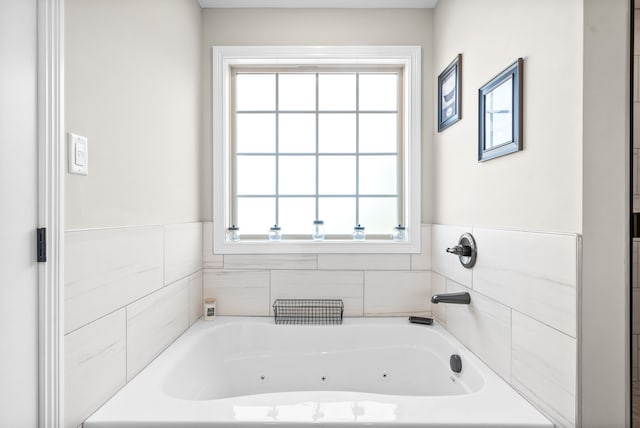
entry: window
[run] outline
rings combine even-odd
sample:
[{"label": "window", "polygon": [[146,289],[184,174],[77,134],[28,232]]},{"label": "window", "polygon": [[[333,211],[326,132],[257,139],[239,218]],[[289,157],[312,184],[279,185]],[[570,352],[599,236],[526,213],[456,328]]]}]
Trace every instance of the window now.
[{"label": "window", "polygon": [[[420,98],[419,49],[411,47],[258,47],[224,47],[214,49],[214,250],[219,253],[311,252],[419,252],[420,216]],[[327,240],[320,242],[310,240],[314,220],[324,221]],[[390,238],[393,227],[399,224],[406,225],[409,239],[404,242],[393,242]],[[225,242],[225,229],[233,224],[239,225],[242,238],[239,242]],[[274,243],[267,240],[269,228],[276,224],[281,226],[285,241]],[[351,234],[358,223],[365,227],[368,239],[364,242],[352,242]]]},{"label": "window", "polygon": [[403,182],[401,153],[399,149],[401,118],[398,99],[401,82],[399,70],[371,71],[342,71],[302,72],[283,69],[276,71],[253,71],[237,67],[232,73],[231,98],[234,102],[232,122],[232,143],[233,185],[231,222],[242,227],[243,237],[266,240],[269,228],[277,223],[287,239],[309,239],[312,222],[319,219],[324,221],[327,239],[349,239],[356,224],[363,225],[369,238],[387,239],[394,225],[405,224],[400,198]]}]

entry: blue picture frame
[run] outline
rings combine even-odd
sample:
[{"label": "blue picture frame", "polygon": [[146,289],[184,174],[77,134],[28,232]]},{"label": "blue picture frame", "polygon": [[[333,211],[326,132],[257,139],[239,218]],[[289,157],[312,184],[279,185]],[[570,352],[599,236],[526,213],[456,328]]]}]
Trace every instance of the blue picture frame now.
[{"label": "blue picture frame", "polygon": [[455,58],[438,77],[438,132],[441,132],[452,125],[457,122],[462,118],[461,111],[461,92],[462,55],[458,54]]},{"label": "blue picture frame", "polygon": [[523,59],[519,57],[516,61],[479,89],[479,123],[478,146],[478,161],[482,162],[522,150],[523,146]]}]

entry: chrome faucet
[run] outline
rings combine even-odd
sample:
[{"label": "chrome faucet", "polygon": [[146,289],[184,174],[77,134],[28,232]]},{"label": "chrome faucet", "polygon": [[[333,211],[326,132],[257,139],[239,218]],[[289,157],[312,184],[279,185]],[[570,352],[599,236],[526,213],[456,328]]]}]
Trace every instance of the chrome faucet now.
[{"label": "chrome faucet", "polygon": [[472,268],[475,264],[477,256],[477,248],[475,240],[471,234],[467,233],[461,235],[459,239],[458,244],[452,247],[446,248],[446,252],[453,254],[458,256],[461,263],[463,267],[468,268]]},{"label": "chrome faucet", "polygon": [[433,295],[431,299],[431,303],[436,304],[441,303],[464,304],[470,304],[471,298],[469,292],[456,292],[458,293],[437,294]]},{"label": "chrome faucet", "polygon": [[469,257],[472,255],[472,247],[468,245],[457,245],[453,247],[451,247],[446,249],[446,252],[460,256]]}]

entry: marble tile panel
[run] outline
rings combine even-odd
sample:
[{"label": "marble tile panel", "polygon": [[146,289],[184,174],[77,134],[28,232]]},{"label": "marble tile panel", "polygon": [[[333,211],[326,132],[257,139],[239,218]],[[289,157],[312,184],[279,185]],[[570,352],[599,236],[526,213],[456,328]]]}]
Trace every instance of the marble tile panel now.
[{"label": "marble tile panel", "polygon": [[203,269],[220,269],[224,268],[223,263],[224,258],[223,255],[219,255],[213,254],[213,222],[203,222],[203,235],[202,239],[203,245]]},{"label": "marble tile panel", "polygon": [[[438,294],[446,293],[446,278],[434,272],[431,272],[431,295]],[[443,304],[431,304],[431,310],[433,315],[442,325],[446,327],[446,322],[447,306],[449,305]]]},{"label": "marble tile panel", "polygon": [[633,58],[634,63],[633,70],[633,82],[634,86],[633,101],[636,102],[640,102],[640,87],[639,89],[640,80],[639,76],[640,74],[639,70],[640,64],[640,56],[636,54]]},{"label": "marble tile panel", "polygon": [[407,254],[318,254],[318,269],[325,270],[410,270],[410,265],[411,255]]},{"label": "marble tile panel", "polygon": [[[634,40],[640,40],[640,9],[634,9]],[[634,43],[634,55],[640,55],[640,43]]]},{"label": "marble tile panel", "polygon": [[193,324],[196,321],[203,315],[203,279],[202,270],[188,277],[189,303],[189,325]]},{"label": "marble tile panel", "polygon": [[427,316],[431,315],[431,305],[430,301],[431,291],[431,277],[429,272],[417,271],[366,271],[364,279],[364,316],[387,316],[416,315]]},{"label": "marble tile panel", "polygon": [[204,285],[204,297],[211,297],[216,298],[216,310],[219,315],[268,316],[269,312],[270,275],[269,271],[246,271],[224,270],[211,270],[207,269],[203,271]]},{"label": "marble tile panel", "polygon": [[463,267],[460,262],[458,256],[446,252],[447,248],[457,245],[459,238],[462,234],[472,232],[470,227],[439,225],[432,225],[432,243],[431,247],[432,261],[432,270],[447,278],[451,279],[456,282],[470,288],[472,287],[472,270]]},{"label": "marble tile panel", "polygon": [[[640,176],[639,172],[640,164],[640,149],[635,149],[634,147],[633,152],[632,175],[632,195],[640,195],[640,190],[639,184]],[[640,107],[640,102],[633,105]]]},{"label": "marble tile panel", "polygon": [[446,323],[447,329],[505,380],[509,383],[511,376],[511,312],[510,308],[450,280],[446,280],[446,293],[463,292],[470,292],[472,302],[468,305],[460,304],[438,304],[434,306],[446,305]]},{"label": "marble tile panel", "polygon": [[631,426],[634,428],[640,427],[640,382],[632,382],[632,395],[631,399],[632,407],[632,422]]},{"label": "marble tile panel", "polygon": [[131,379],[189,327],[188,278],[184,278],[146,297],[127,306],[127,382]]},{"label": "marble tile panel", "polygon": [[568,427],[575,427],[576,359],[576,340],[569,336],[557,330],[539,322],[517,311],[512,312],[512,385],[530,401],[545,413],[557,426]]},{"label": "marble tile panel", "polygon": [[164,256],[165,269],[164,272],[164,284],[168,285],[174,282],[202,269],[203,256],[202,258],[203,242],[202,223],[189,223],[165,225],[164,228],[165,235],[164,242],[165,247]]},{"label": "marble tile panel", "polygon": [[633,288],[632,291],[632,302],[633,308],[637,308],[632,312],[632,334],[640,334],[640,310],[636,310],[640,307],[640,288]]},{"label": "marble tile panel", "polygon": [[65,428],[74,428],[78,426],[126,383],[126,320],[125,309],[123,308],[78,329],[65,336],[65,424]]},{"label": "marble tile panel", "polygon": [[[640,103],[634,101],[633,106],[633,121],[632,125],[634,138],[633,145],[634,148],[640,148]],[[638,44],[636,42],[636,47]]]},{"label": "marble tile panel", "polygon": [[303,270],[316,269],[317,265],[317,254],[268,254],[254,255],[244,254],[242,255],[224,255],[224,269],[247,269],[266,270],[289,269],[301,269]]},{"label": "marble tile panel", "polygon": [[163,283],[163,226],[151,226],[149,227],[137,227],[70,231],[65,233],[65,333],[72,331],[162,287]]},{"label": "marble tile panel", "polygon": [[411,270],[431,270],[431,263],[432,257],[431,252],[432,226],[429,224],[425,224],[421,226],[421,252],[418,254],[411,254]]},{"label": "marble tile panel", "polygon": [[363,303],[364,273],[359,271],[290,271],[271,271],[271,302],[278,298],[338,298],[344,301],[344,316],[363,316]]},{"label": "marble tile panel", "polygon": [[575,337],[576,331],[577,235],[554,234],[508,231],[474,228],[474,235],[479,249],[477,262],[473,270],[473,281],[475,290],[502,303]]},{"label": "marble tile panel", "polygon": [[640,273],[639,271],[640,267],[640,238],[633,238],[632,243],[632,287],[637,289],[640,285],[639,283]]},{"label": "marble tile panel", "polygon": [[632,338],[631,346],[632,360],[632,381],[638,381],[638,349],[639,351],[638,344],[638,335],[633,333]]}]

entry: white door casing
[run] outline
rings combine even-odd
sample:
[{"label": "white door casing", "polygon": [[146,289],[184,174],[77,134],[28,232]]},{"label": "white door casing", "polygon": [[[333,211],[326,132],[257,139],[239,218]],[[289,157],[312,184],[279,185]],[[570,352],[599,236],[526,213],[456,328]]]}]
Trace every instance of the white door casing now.
[{"label": "white door casing", "polygon": [[[62,327],[63,223],[63,165],[62,160],[63,88],[63,0],[9,0],[0,2],[0,136],[0,344],[0,426],[19,428],[26,427],[59,427],[63,425]],[[36,231],[37,227],[47,227],[48,262],[37,264],[36,259]]]},{"label": "white door casing", "polygon": [[43,428],[58,428],[64,426],[64,317],[64,176],[65,172],[64,153],[64,0],[37,0],[38,66],[38,225],[47,228],[47,262],[39,265],[38,334],[39,351],[38,356],[38,427]]}]

